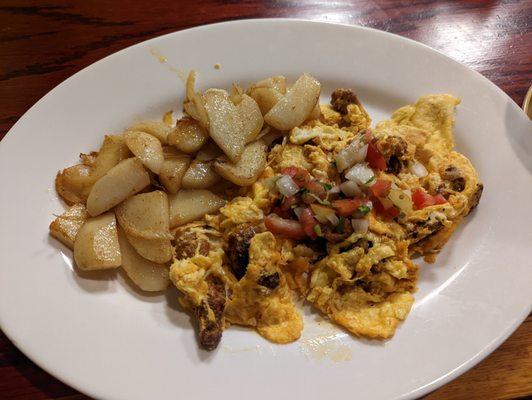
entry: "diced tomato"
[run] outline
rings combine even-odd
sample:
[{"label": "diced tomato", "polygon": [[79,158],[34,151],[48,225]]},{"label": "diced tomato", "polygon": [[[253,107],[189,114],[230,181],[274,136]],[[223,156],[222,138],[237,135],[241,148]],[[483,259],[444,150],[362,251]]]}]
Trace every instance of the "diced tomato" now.
[{"label": "diced tomato", "polygon": [[383,217],[387,218],[392,219],[396,217],[400,214],[400,210],[395,206],[392,205],[391,207],[387,208],[385,208],[379,198],[372,198],[373,209],[375,210],[375,213]]},{"label": "diced tomato", "polygon": [[265,218],[264,222],[266,227],[270,232],[284,236],[291,239],[298,240],[304,239],[306,236],[306,234],[301,223],[297,221],[293,220],[285,219],[270,214]]},{"label": "diced tomato", "polygon": [[426,207],[438,204],[443,204],[447,202],[445,198],[440,194],[433,196],[427,193],[421,188],[417,188],[412,191],[412,200],[414,204],[414,208],[417,210],[422,209]]},{"label": "diced tomato", "polygon": [[315,226],[319,225],[317,221],[314,217],[310,209],[306,207],[300,214],[299,219],[304,231],[311,239],[317,239],[317,234],[315,230]]},{"label": "diced tomato", "polygon": [[346,217],[350,217],[365,201],[361,199],[352,198],[354,199],[344,199],[336,200],[332,202],[333,207],[337,210],[337,213],[341,216]]},{"label": "diced tomato", "polygon": [[387,180],[379,179],[377,179],[375,183],[370,187],[370,189],[374,196],[379,197],[386,197],[390,191],[392,182]]},{"label": "diced tomato", "polygon": [[373,143],[369,142],[371,143],[368,143],[368,148],[366,157],[366,161],[368,162],[370,167],[374,169],[380,170],[382,171],[386,169],[386,161],[385,159]]},{"label": "diced tomato", "polygon": [[279,207],[274,207],[272,210],[272,212],[282,218],[286,218],[289,219],[293,218],[294,214],[293,214],[291,209],[284,210]]},{"label": "diced tomato", "polygon": [[290,176],[295,182],[298,186],[302,187],[306,187],[306,184],[311,181],[311,177],[307,170],[304,169],[300,167],[295,166],[291,166],[282,170],[282,174]]},{"label": "diced tomato", "polygon": [[313,180],[312,182],[312,180],[307,183],[304,187],[312,193],[320,197],[321,199],[322,195],[324,197],[326,193],[325,189],[322,184],[317,181]]},{"label": "diced tomato", "polygon": [[291,208],[291,206],[296,204],[297,203],[297,199],[296,196],[286,196],[283,201],[280,207],[281,210],[284,211],[289,211]]}]

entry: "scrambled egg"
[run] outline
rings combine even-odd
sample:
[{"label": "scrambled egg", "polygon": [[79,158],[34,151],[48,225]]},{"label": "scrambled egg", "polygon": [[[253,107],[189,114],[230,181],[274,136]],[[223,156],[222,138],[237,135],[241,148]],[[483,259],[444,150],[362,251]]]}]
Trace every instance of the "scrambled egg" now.
[{"label": "scrambled egg", "polygon": [[[275,145],[270,152],[267,167],[260,180],[242,191],[216,214],[205,217],[207,225],[221,236],[222,244],[173,262],[170,275],[175,285],[185,296],[184,302],[189,309],[203,309],[211,328],[222,330],[232,324],[254,327],[260,335],[276,343],[286,343],[299,339],[304,322],[293,300],[296,295],[310,303],[333,321],[358,336],[381,339],[391,338],[400,322],[406,318],[414,301],[418,268],[410,259],[419,254],[431,263],[459,223],[477,205],[482,189],[478,175],[468,159],[455,151],[452,130],[455,108],[459,100],[449,94],[422,96],[416,103],[397,109],[389,120],[378,123],[372,131],[380,146],[380,151],[388,160],[388,169],[376,172],[377,178],[391,181],[396,189],[408,192],[420,188],[429,193],[443,195],[447,201],[418,209],[412,209],[394,218],[385,218],[372,211],[368,217],[369,229],[367,233],[354,233],[337,243],[327,243],[326,248],[316,249],[317,243],[298,243],[272,234],[265,228],[264,217],[273,210],[277,200],[273,190],[275,175],[292,166],[303,168],[320,181],[339,183],[340,175],[334,165],[335,155],[369,127],[372,120],[357,99],[337,107],[321,106],[321,117],[291,131],[282,144]],[[423,164],[427,174],[421,177],[413,173],[411,167],[415,162]],[[224,288],[215,296],[209,290],[216,286]],[[216,285],[209,283],[207,276],[215,276],[218,280]]]}]

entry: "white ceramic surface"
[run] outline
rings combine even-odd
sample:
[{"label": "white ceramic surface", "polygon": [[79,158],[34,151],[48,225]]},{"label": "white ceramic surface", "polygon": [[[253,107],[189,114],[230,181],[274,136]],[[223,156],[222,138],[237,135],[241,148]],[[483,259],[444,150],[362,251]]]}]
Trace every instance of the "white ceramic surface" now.
[{"label": "white ceramic surface", "polygon": [[[20,119],[0,144],[0,326],[13,342],[36,363],[66,383],[96,398],[114,399],[227,398],[248,396],[259,399],[335,398],[386,399],[413,398],[426,393],[464,372],[496,348],[531,311],[532,275],[532,124],[515,103],[485,78],[426,46],[397,36],[365,28],[288,20],[249,20],[207,26],[174,33],[139,44],[103,59],[67,80],[44,97]],[[178,310],[173,289],[164,295],[143,297],[129,287],[121,275],[81,276],[73,271],[70,252],[48,236],[48,223],[64,209],[53,190],[53,178],[59,169],[77,162],[77,153],[98,148],[105,133],[116,132],[138,119],[159,117],[166,111],[178,108],[184,96],[183,71],[198,70],[200,87],[229,86],[234,80],[244,84],[272,74],[286,74],[291,80],[306,70],[322,81],[324,102],[334,87],[354,87],[376,122],[392,111],[426,93],[449,92],[461,97],[455,129],[458,150],[469,156],[486,186],[480,205],[454,235],[434,265],[423,265],[414,309],[390,342],[360,341],[321,321],[318,315],[306,309],[305,329],[301,341],[283,347],[269,343],[250,330],[232,328],[225,332],[220,348],[211,354],[199,350],[189,318]]]}]

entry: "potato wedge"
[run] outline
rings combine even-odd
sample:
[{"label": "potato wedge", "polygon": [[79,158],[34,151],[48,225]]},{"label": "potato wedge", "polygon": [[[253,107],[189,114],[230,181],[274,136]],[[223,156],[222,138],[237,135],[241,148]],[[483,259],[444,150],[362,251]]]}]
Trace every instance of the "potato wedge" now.
[{"label": "potato wedge", "polygon": [[252,141],[257,137],[261,130],[264,122],[262,114],[260,109],[257,103],[249,96],[245,94],[241,94],[241,100],[236,107],[241,116],[245,138],[245,142],[248,143]]},{"label": "potato wedge", "polygon": [[57,192],[69,206],[78,203],[83,203],[86,201],[92,185],[91,175],[92,168],[83,164],[79,164],[65,169],[57,174],[55,181],[55,187]]},{"label": "potato wedge", "polygon": [[92,218],[88,218],[79,230],[76,236],[74,244],[74,258],[78,267],[83,270],[96,270],[114,268],[121,266],[121,256],[120,247],[118,241],[117,229],[115,217],[112,211]]},{"label": "potato wedge", "polygon": [[84,223],[89,217],[86,207],[82,204],[75,204],[52,222],[49,227],[51,235],[60,241],[72,250],[74,249],[74,241],[79,230]]},{"label": "potato wedge", "polygon": [[102,146],[95,160],[91,174],[92,184],[108,172],[112,168],[122,161],[128,158],[132,155],[126,144],[124,135],[106,135]]},{"label": "potato wedge", "polygon": [[166,289],[170,283],[169,276],[169,270],[168,266],[150,261],[140,256],[128,240],[125,233],[121,227],[118,227],[118,237],[122,258],[122,267],[133,283],[140,289],[146,291],[162,291]]},{"label": "potato wedge", "polygon": [[227,155],[231,161],[236,162],[238,161],[244,148],[246,140],[244,129],[241,116],[237,108],[231,101],[228,94],[225,90],[215,89],[209,89],[203,95],[205,106],[210,122],[209,133],[211,137],[222,150]]},{"label": "potato wedge", "polygon": [[131,235],[126,233],[127,238],[129,242],[134,248],[140,256],[150,261],[162,264],[171,260],[173,252],[173,250],[170,239],[147,239]]},{"label": "potato wedge", "polygon": [[170,214],[170,228],[185,224],[203,218],[205,214],[212,213],[216,211],[224,205],[225,205],[226,201],[211,192],[207,190],[195,189],[183,189],[176,194],[169,196]]},{"label": "potato wedge", "polygon": [[129,131],[124,134],[126,144],[134,155],[141,160],[146,167],[156,174],[158,174],[164,160],[163,149],[160,141],[155,137],[145,132],[133,131]]},{"label": "potato wedge", "polygon": [[205,189],[210,187],[220,181],[220,177],[213,167],[213,163],[210,161],[203,161],[195,159],[190,165],[183,177],[181,184],[184,189]]},{"label": "potato wedge", "polygon": [[168,198],[165,192],[161,191],[153,191],[151,192],[138,194],[129,198],[115,208],[115,212],[120,225],[128,235],[150,240],[161,239],[171,239],[172,237],[169,231],[169,209]]},{"label": "potato wedge", "polygon": [[168,143],[174,146],[179,150],[185,153],[191,154],[196,152],[208,141],[209,137],[208,131],[204,128],[195,120],[191,118],[186,117],[177,121],[174,130],[168,135]]},{"label": "potato wedge", "polygon": [[94,184],[87,199],[87,210],[91,216],[96,216],[110,209],[129,197],[139,192],[150,184],[150,177],[148,173],[144,168],[142,162],[136,158],[130,158],[120,162]]},{"label": "potato wedge", "polygon": [[144,132],[151,135],[155,137],[163,144],[168,144],[167,140],[168,136],[173,129],[172,127],[167,124],[163,122],[155,121],[145,121],[133,125],[125,131],[135,131]]},{"label": "potato wedge", "polygon": [[279,75],[277,76],[269,77],[257,82],[252,86],[255,88],[271,88],[277,91],[282,94],[286,94],[286,88],[287,90],[286,81],[286,77]]},{"label": "potato wedge", "polygon": [[277,129],[284,131],[289,130],[301,124],[308,118],[319,99],[321,85],[317,80],[308,74],[303,74],[288,91],[287,93],[264,117],[265,122]]},{"label": "potato wedge", "polygon": [[262,115],[266,115],[284,96],[281,93],[274,89],[265,87],[261,87],[257,88],[251,88],[249,95],[255,100],[261,111]]},{"label": "potato wedge", "polygon": [[87,166],[91,167],[93,166],[98,155],[98,152],[92,152],[88,154],[81,153],[79,157],[80,157],[81,163]]},{"label": "potato wedge", "polygon": [[182,179],[189,166],[191,161],[189,157],[176,157],[178,156],[169,158],[164,161],[159,174],[159,179],[161,183],[169,193],[177,193],[181,186]]},{"label": "potato wedge", "polygon": [[266,165],[267,157],[267,145],[260,140],[251,143],[246,146],[239,162],[235,164],[226,159],[220,159],[215,161],[214,166],[216,172],[226,179],[240,186],[248,186],[255,182],[263,171]]}]

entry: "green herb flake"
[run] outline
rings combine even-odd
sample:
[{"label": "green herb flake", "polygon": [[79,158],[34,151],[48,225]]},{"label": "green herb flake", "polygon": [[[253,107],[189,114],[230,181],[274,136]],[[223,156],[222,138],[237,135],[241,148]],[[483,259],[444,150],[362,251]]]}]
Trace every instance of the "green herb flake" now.
[{"label": "green herb flake", "polygon": [[374,182],[376,178],[374,174],[370,179],[365,182],[365,184],[369,184],[373,182],[373,180]]},{"label": "green herb flake", "polygon": [[323,236],[323,234],[320,226],[319,225],[315,225],[313,228],[314,232],[319,236]]},{"label": "green herb flake", "polygon": [[328,183],[324,183],[322,184],[325,190],[328,191],[332,189],[334,187],[330,184]]},{"label": "green herb flake", "polygon": [[367,205],[363,204],[364,205],[359,206],[357,210],[364,215],[366,215],[371,210]]},{"label": "green herb flake", "polygon": [[335,231],[338,233],[344,233],[344,230],[345,218],[341,216],[339,218],[339,222],[337,226],[335,227]]}]

